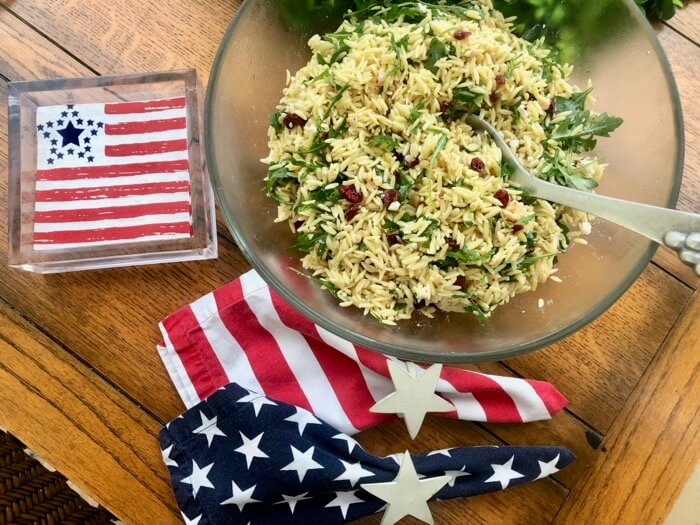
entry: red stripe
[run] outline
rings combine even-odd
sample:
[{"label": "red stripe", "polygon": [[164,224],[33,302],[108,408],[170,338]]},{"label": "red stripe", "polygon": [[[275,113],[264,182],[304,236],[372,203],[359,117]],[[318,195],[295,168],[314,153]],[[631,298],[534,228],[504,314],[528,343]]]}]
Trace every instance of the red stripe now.
[{"label": "red stripe", "polygon": [[104,128],[106,135],[117,135],[140,134],[166,131],[182,129],[186,129],[186,117],[178,118],[154,120],[111,124],[105,124]]},{"label": "red stripe", "polygon": [[354,346],[360,363],[366,367],[388,378],[390,377],[388,369],[387,358],[378,353],[357,345]]},{"label": "red stripe", "polygon": [[486,375],[466,370],[444,367],[441,374],[441,378],[449,382],[461,393],[470,392],[483,408],[488,422],[517,423],[522,423],[522,418],[512,398],[499,384]]},{"label": "red stripe", "polygon": [[273,304],[283,324],[303,335],[305,339],[324,372],[339,402],[351,423],[359,431],[370,427],[392,418],[388,415],[371,413],[368,409],[376,403],[366,384],[358,363],[338,351],[321,340],[315,324],[305,318],[270,290]]},{"label": "red stripe", "polygon": [[34,244],[41,244],[72,243],[94,242],[112,240],[131,240],[152,235],[160,235],[170,233],[191,233],[192,230],[190,222],[180,222],[176,223],[154,224],[137,226],[71,231],[39,232],[34,232]]},{"label": "red stripe", "polygon": [[105,146],[105,155],[108,157],[125,157],[143,155],[157,154],[187,150],[187,139],[179,139],[175,140],[169,140],[130,144],[110,145]]},{"label": "red stripe", "polygon": [[94,221],[110,219],[124,219],[152,215],[182,213],[190,211],[190,204],[187,200],[178,202],[154,203],[137,205],[82,209],[60,210],[51,211],[35,212],[35,223],[63,223],[83,221]]},{"label": "red stripe", "polygon": [[182,362],[186,372],[195,389],[199,398],[204,399],[221,386],[229,382],[228,378],[207,338],[205,333],[199,324],[189,304],[168,316],[162,323],[175,350]]},{"label": "red stripe", "polygon": [[123,164],[119,165],[101,166],[91,166],[67,168],[61,168],[37,170],[37,181],[46,181],[71,180],[89,178],[106,178],[124,176],[141,175],[159,173],[171,173],[189,170],[189,163],[187,159],[180,159],[182,160]]},{"label": "red stripe", "polygon": [[189,181],[182,181],[178,182],[171,182],[149,183],[130,185],[121,185],[105,187],[61,189],[53,190],[40,190],[36,192],[35,198],[36,202],[71,201],[93,200],[109,198],[115,198],[129,196],[139,196],[155,194],[165,194],[183,192],[189,192],[190,188]]},{"label": "red stripe", "polygon": [[568,404],[568,399],[550,383],[543,381],[524,379],[527,383],[531,385],[543,402],[549,413],[552,416],[557,413]]},{"label": "red stripe", "polygon": [[185,97],[179,97],[170,99],[150,101],[140,102],[133,102],[105,104],[105,113],[110,115],[119,114],[147,113],[172,109],[179,109],[185,107]]},{"label": "red stripe", "polygon": [[302,407],[311,411],[311,405],[288,364],[283,353],[274,337],[264,328],[260,324],[257,318],[244,299],[241,282],[238,278],[228,286],[215,290],[214,295],[222,322],[237,341],[245,353],[256,377],[264,390],[264,394],[272,398]]}]

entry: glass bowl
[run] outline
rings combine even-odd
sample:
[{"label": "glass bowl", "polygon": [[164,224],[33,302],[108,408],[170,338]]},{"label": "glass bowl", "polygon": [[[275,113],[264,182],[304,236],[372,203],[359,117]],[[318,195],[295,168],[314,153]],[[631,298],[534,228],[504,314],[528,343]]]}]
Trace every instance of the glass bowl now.
[{"label": "glass bowl", "polygon": [[[330,30],[340,22],[337,13],[313,12],[305,17],[284,18],[289,0],[247,0],[231,24],[216,56],[208,88],[205,118],[206,156],[223,214],[237,244],[253,266],[278,294],[320,327],[354,343],[397,357],[428,362],[477,362],[507,358],[541,348],[581,328],[610,307],[638,277],[654,253],[656,244],[605,221],[596,221],[587,246],[575,246],[559,260],[561,283],[547,282],[535,291],[518,296],[483,323],[471,314],[438,313],[433,320],[416,313],[410,321],[400,321],[397,327],[385,326],[355,308],[341,308],[327,291],[292,270],[302,270],[298,254],[290,248],[296,240],[286,224],[275,223],[276,205],[263,191],[266,168],[259,160],[267,155],[267,120],[280,98],[288,70],[292,74],[310,59],[306,41],[313,32]],[[596,151],[609,165],[598,193],[659,206],[675,207],[682,174],[683,139],[681,111],[677,92],[667,60],[649,24],[632,0],[509,0],[498,7],[521,16],[521,31],[543,31],[548,39],[576,69],[571,81],[583,88],[591,78],[598,108],[625,119],[612,138],[600,140]]]}]

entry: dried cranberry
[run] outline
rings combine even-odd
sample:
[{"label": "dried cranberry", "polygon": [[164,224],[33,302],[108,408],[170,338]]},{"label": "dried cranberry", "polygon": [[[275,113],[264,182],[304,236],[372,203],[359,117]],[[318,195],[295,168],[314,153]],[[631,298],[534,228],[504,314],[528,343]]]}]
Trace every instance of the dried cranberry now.
[{"label": "dried cranberry", "polygon": [[475,157],[471,160],[470,167],[471,169],[478,172],[483,172],[485,168],[485,164],[484,163],[480,158],[476,157]]},{"label": "dried cranberry", "polygon": [[494,196],[501,204],[503,208],[507,207],[509,202],[510,197],[508,192],[504,189],[499,189],[494,195]]},{"label": "dried cranberry", "polygon": [[472,33],[471,32],[460,29],[454,32],[453,37],[457,40],[464,40],[464,39],[469,37]]},{"label": "dried cranberry", "polygon": [[505,84],[506,82],[506,80],[504,76],[500,74],[498,75],[496,75],[495,80],[497,86],[501,86]]},{"label": "dried cranberry", "polygon": [[439,108],[441,113],[443,113],[450,109],[451,105],[451,101],[447,100],[441,100],[439,104]]},{"label": "dried cranberry", "polygon": [[392,153],[393,157],[399,162],[402,164],[406,163],[405,162],[405,157],[402,153],[395,150]]},{"label": "dried cranberry", "polygon": [[294,113],[290,113],[285,116],[283,120],[283,124],[286,128],[291,129],[298,126],[303,128],[307,121],[300,116]]},{"label": "dried cranberry", "polygon": [[386,235],[387,241],[390,247],[396,244],[403,244],[403,242],[401,238],[398,233],[394,232],[395,233],[390,233]]},{"label": "dried cranberry", "polygon": [[494,104],[500,100],[500,94],[496,92],[492,92],[489,97],[489,101],[490,100],[492,104]]},{"label": "dried cranberry", "polygon": [[356,190],[354,186],[350,185],[341,185],[338,189],[342,197],[347,201],[354,204],[362,202],[362,195]]},{"label": "dried cranberry", "polygon": [[415,167],[420,163],[420,158],[416,157],[410,161],[404,161],[404,165],[407,169],[411,169]]},{"label": "dried cranberry", "polygon": [[381,198],[384,203],[388,205],[399,200],[400,196],[400,192],[394,189],[390,189],[382,193]]},{"label": "dried cranberry", "polygon": [[299,220],[295,222],[294,225],[295,230],[298,230],[302,225],[303,227],[304,222],[305,221]]},{"label": "dried cranberry", "polygon": [[466,289],[468,285],[468,281],[466,277],[463,275],[459,275],[455,280],[454,284],[460,288],[462,289]]},{"label": "dried cranberry", "polygon": [[360,208],[359,204],[352,204],[345,212],[345,219],[348,223],[349,222],[359,213],[360,209]]},{"label": "dried cranberry", "polygon": [[525,227],[521,224],[515,224],[512,229],[513,233],[517,233],[523,230],[524,228]]},{"label": "dried cranberry", "polygon": [[447,237],[445,240],[446,244],[452,249],[458,249],[459,247],[459,245],[457,241],[451,237]]},{"label": "dried cranberry", "polygon": [[554,117],[556,113],[556,104],[555,99],[552,99],[548,108],[546,111],[547,115],[551,118],[555,118]]}]

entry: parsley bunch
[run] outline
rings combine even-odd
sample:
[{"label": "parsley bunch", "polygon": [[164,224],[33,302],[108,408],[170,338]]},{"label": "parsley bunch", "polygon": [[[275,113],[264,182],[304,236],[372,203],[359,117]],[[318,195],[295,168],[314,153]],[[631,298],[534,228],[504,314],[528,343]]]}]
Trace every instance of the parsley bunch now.
[{"label": "parsley bunch", "polygon": [[673,17],[678,9],[683,7],[683,0],[634,0],[639,5],[649,18],[652,18],[660,20],[667,20]]}]

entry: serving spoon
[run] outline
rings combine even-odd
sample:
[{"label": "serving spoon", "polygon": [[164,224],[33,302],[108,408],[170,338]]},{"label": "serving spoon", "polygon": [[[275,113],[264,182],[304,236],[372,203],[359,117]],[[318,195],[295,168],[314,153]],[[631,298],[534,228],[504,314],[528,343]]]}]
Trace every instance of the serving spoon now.
[{"label": "serving spoon", "polygon": [[525,169],[497,130],[484,120],[471,114],[465,121],[474,129],[486,131],[501,149],[505,159],[509,161],[515,171],[510,176],[510,180],[518,185],[531,196],[557,203],[586,212],[624,227],[642,235],[660,244],[664,244],[676,251],[683,262],[693,267],[696,275],[700,276],[700,215],[603,196],[562,186],[539,179]]}]

